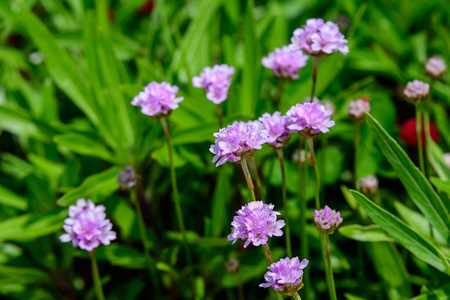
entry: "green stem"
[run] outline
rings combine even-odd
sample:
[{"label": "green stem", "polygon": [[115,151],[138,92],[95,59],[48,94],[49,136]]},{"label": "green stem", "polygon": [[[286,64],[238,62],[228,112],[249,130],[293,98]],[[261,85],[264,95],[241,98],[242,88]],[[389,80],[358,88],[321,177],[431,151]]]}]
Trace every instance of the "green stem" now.
[{"label": "green stem", "polygon": [[95,290],[97,297],[98,300],[103,300],[105,299],[102,287],[101,279],[99,273],[97,262],[95,255],[95,249],[89,252],[91,258],[92,272]]},{"label": "green stem", "polygon": [[223,126],[223,104],[221,103],[220,102],[217,106],[217,113],[219,124],[219,128],[222,128]]},{"label": "green stem", "polygon": [[326,249],[327,263],[328,267],[327,270],[328,276],[330,280],[328,286],[330,297],[333,300],[337,300],[336,292],[335,288],[334,279],[331,261],[330,243],[329,240],[329,234],[325,233],[324,236],[325,245]]},{"label": "green stem", "polygon": [[255,178],[256,184],[256,186],[258,189],[261,200],[265,201],[264,200],[264,192],[262,186],[260,177],[257,169],[256,164],[253,157],[249,157],[249,161],[250,169],[254,178]]},{"label": "green stem", "polygon": [[278,147],[277,152],[280,164],[282,179],[282,193],[283,203],[285,215],[285,220],[286,224],[285,231],[286,244],[287,252],[288,257],[292,257],[291,241],[290,234],[290,224],[288,211],[289,211],[287,204],[286,180],[285,175],[284,159],[283,150],[284,149]]},{"label": "green stem", "polygon": [[318,69],[318,56],[314,56],[313,68],[312,73],[312,89],[311,93],[310,102],[312,103],[314,98],[316,85]]},{"label": "green stem", "polygon": [[294,299],[299,300],[301,300],[301,298],[297,292],[293,295]]},{"label": "green stem", "polygon": [[[300,223],[299,230],[300,228],[301,246],[301,257],[309,257],[309,247],[308,236],[306,230],[306,210],[307,206],[306,199],[306,184],[308,173],[307,165],[308,161],[307,158],[307,154],[305,154],[305,161],[302,165],[300,158],[298,165],[298,174],[299,188],[298,192],[300,208]],[[307,153],[307,146],[305,142],[304,144],[304,139],[300,138],[299,142],[300,146],[300,150],[305,147],[305,153]],[[308,272],[307,271],[304,276],[308,276]]]},{"label": "green stem", "polygon": [[418,145],[416,146],[418,147],[419,161],[420,169],[425,176],[424,157],[423,153],[422,136],[422,116],[421,103],[416,103],[416,129]]},{"label": "green stem", "polygon": [[244,300],[244,294],[242,278],[240,273],[240,269],[237,273],[238,285],[238,292],[239,300]]},{"label": "green stem", "polygon": [[281,102],[283,89],[283,80],[281,79],[279,79],[274,99],[275,104],[277,108],[278,109]]},{"label": "green stem", "polygon": [[269,265],[273,264],[272,254],[269,247],[267,243],[263,244],[263,247],[265,255],[269,263]]},{"label": "green stem", "polygon": [[247,183],[248,188],[250,191],[250,193],[252,201],[256,201],[256,199],[254,191],[254,187],[249,170],[247,164],[246,158],[242,158],[241,162],[241,166]]},{"label": "green stem", "polygon": [[315,191],[315,203],[316,209],[320,209],[320,176],[315,156],[313,139],[309,138],[308,140],[307,138],[310,154],[311,152],[311,158],[314,168],[316,182]]},{"label": "green stem", "polygon": [[[182,236],[182,242],[188,264],[191,272],[193,272],[193,266],[189,248],[187,243],[186,232],[182,212],[177,185],[176,175],[175,170],[173,159],[173,152],[170,135],[169,129],[167,123],[166,118],[161,118],[161,123],[164,131],[168,146],[170,166],[171,179],[173,194],[173,198],[175,206],[176,214],[178,223]],[[193,283],[193,279],[191,275],[192,284]]]},{"label": "green stem", "polygon": [[131,202],[135,205],[137,213],[138,222],[141,238],[144,248],[144,254],[147,264],[149,272],[150,278],[152,282],[154,289],[156,295],[160,295],[160,286],[156,270],[155,263],[150,255],[150,243],[147,235],[146,228],[142,212],[139,201],[138,201],[136,188],[130,189],[130,194]]},{"label": "green stem", "polygon": [[359,186],[358,165],[359,149],[361,136],[361,122],[357,119],[355,126],[354,148],[354,185],[356,190],[359,190]]}]

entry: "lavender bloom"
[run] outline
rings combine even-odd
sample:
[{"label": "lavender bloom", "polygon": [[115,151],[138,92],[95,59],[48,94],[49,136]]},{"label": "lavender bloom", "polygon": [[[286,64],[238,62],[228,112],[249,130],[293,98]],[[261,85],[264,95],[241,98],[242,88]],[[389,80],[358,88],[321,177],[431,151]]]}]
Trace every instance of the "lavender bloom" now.
[{"label": "lavender bloom", "polygon": [[127,166],[119,173],[117,179],[119,184],[121,188],[125,190],[133,188],[136,185],[137,181],[136,174],[134,170],[131,166]]},{"label": "lavender bloom", "polygon": [[156,118],[164,117],[170,115],[171,111],[178,108],[178,103],[182,101],[183,97],[176,98],[175,96],[178,92],[178,87],[174,85],[172,86],[166,82],[159,83],[155,82],[152,82],[146,86],[142,92],[135,96],[131,104],[135,106],[141,106],[141,112],[146,115]]},{"label": "lavender bloom", "polygon": [[378,191],[378,180],[375,176],[369,175],[360,179],[360,189],[362,193],[370,195],[375,195]]},{"label": "lavender bloom", "polygon": [[272,272],[267,272],[264,276],[266,282],[259,285],[261,287],[267,288],[271,286],[280,294],[292,296],[299,290],[303,287],[302,279],[303,273],[303,269],[308,265],[309,261],[304,258],[300,263],[298,257],[291,258],[285,257],[287,258],[281,259],[267,268]]},{"label": "lavender bloom", "polygon": [[423,82],[418,80],[415,80],[411,82],[408,82],[405,91],[404,89],[404,94],[406,98],[412,101],[418,102],[424,99],[428,96],[429,92],[429,84],[427,84]]},{"label": "lavender bloom", "polygon": [[431,57],[427,62],[425,66],[425,72],[432,77],[436,78],[440,78],[443,76],[446,71],[446,66],[445,61],[441,59],[436,57]]},{"label": "lavender bloom", "polygon": [[323,209],[319,210],[315,210],[314,215],[314,222],[320,234],[321,233],[325,233],[332,234],[340,224],[341,224],[343,220],[340,215],[340,212],[336,212],[335,210],[331,210],[326,204]]},{"label": "lavender bloom", "polygon": [[217,162],[216,166],[221,165],[228,161],[236,163],[241,161],[241,159],[252,155],[255,149],[261,149],[263,144],[267,141],[266,133],[263,129],[262,123],[258,121],[250,121],[248,122],[236,121],[221,130],[217,133],[213,133],[216,138],[215,144],[211,146],[209,150],[215,155],[212,161],[213,163]]},{"label": "lavender bloom", "polygon": [[280,79],[293,80],[291,81],[298,79],[299,76],[298,71],[305,66],[309,57],[303,54],[302,50],[292,50],[289,46],[285,46],[280,49],[276,48],[274,52],[270,52],[267,57],[262,57],[262,64],[267,68],[272,69],[275,76]]},{"label": "lavender bloom", "polygon": [[275,148],[281,148],[285,146],[290,138],[290,133],[287,128],[287,116],[281,116],[281,112],[275,111],[272,116],[268,113],[263,114],[263,116],[258,120],[262,122],[264,127],[267,138],[267,143],[271,146]]},{"label": "lavender bloom", "polygon": [[66,232],[67,233],[60,236],[61,242],[67,242],[72,241],[73,247],[78,247],[85,250],[90,251],[99,246],[100,244],[109,245],[112,240],[116,239],[116,233],[110,229],[113,229],[109,219],[105,219],[106,215],[104,212],[106,208],[102,205],[95,206],[91,200],[78,199],[76,205],[77,206],[69,205],[69,218],[65,219],[65,224],[63,227]]},{"label": "lavender bloom", "polygon": [[286,114],[288,118],[288,128],[290,132],[300,132],[298,133],[306,138],[316,137],[320,132],[324,133],[328,132],[330,127],[334,126],[335,122],[330,119],[332,112],[331,110],[327,110],[323,105],[314,103],[304,103],[302,104],[297,104],[289,109]]},{"label": "lavender bloom", "polygon": [[349,107],[348,113],[351,118],[356,119],[361,119],[363,118],[365,113],[369,113],[370,111],[370,102],[365,99],[356,99],[358,100],[351,101]]},{"label": "lavender bloom", "polygon": [[[327,99],[320,100],[316,97],[314,97],[312,103],[321,104],[326,107],[324,108],[327,110],[331,110],[333,114],[336,112],[336,107],[333,102]],[[306,97],[303,101],[303,103],[311,102],[310,99],[310,97]]]},{"label": "lavender bloom", "polygon": [[212,69],[211,67],[207,67],[201,72],[200,76],[196,76],[192,78],[193,87],[204,88],[206,92],[206,97],[215,104],[219,104],[227,99],[228,93],[231,83],[231,77],[234,73],[235,69],[225,64],[220,65],[215,65]]},{"label": "lavender bloom", "polygon": [[299,49],[305,51],[311,55],[316,56],[325,56],[330,55],[339,50],[342,54],[346,54],[350,51],[347,45],[344,44],[348,42],[340,32],[339,28],[336,24],[330,21],[324,23],[323,19],[310,19],[306,21],[306,26],[303,28],[299,28],[294,31],[290,47],[293,49]]},{"label": "lavender bloom", "polygon": [[248,246],[251,242],[255,246],[266,244],[269,237],[276,236],[281,236],[284,234],[281,230],[285,225],[284,220],[276,220],[280,212],[273,211],[274,205],[270,204],[265,204],[261,201],[253,201],[244,206],[238,211],[231,224],[233,226],[231,234],[227,237],[229,241],[233,241],[233,245],[239,238],[247,240],[245,241],[244,248]]}]

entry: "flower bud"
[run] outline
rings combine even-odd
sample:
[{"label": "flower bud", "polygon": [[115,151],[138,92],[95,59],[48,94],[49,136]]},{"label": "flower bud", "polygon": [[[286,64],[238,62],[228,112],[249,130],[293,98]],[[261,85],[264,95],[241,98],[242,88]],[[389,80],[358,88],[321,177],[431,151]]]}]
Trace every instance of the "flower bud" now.
[{"label": "flower bud", "polygon": [[134,170],[131,166],[127,166],[118,174],[117,179],[121,189],[126,190],[133,188],[136,184],[137,183],[136,174]]},{"label": "flower bud", "polygon": [[362,193],[369,195],[373,195],[377,194],[378,190],[378,180],[375,176],[369,175],[360,179],[360,189]]}]

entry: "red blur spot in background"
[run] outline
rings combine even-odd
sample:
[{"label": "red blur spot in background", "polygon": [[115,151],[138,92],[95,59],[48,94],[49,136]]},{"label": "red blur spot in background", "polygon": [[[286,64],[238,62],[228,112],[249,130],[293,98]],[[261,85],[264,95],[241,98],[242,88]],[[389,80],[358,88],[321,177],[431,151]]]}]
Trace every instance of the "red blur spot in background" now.
[{"label": "red blur spot in background", "polygon": [[[407,145],[417,147],[418,143],[417,139],[416,126],[416,122],[415,118],[410,118],[402,124],[401,129],[401,137],[405,142]],[[430,121],[430,134],[432,139],[436,142],[440,141],[440,136],[438,131],[437,128],[434,123]],[[425,147],[425,130],[423,130],[422,135],[422,147]],[[422,128],[425,129],[424,122],[422,118]]]},{"label": "red blur spot in background", "polygon": [[155,3],[154,2],[156,1],[151,0],[147,0],[140,6],[139,11],[139,15],[150,15],[154,8]]}]

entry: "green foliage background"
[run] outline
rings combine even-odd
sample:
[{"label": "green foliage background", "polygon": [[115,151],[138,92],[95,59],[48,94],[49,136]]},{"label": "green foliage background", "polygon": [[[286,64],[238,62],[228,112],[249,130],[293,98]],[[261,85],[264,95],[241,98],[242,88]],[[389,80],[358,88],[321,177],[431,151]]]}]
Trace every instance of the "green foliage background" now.
[{"label": "green foliage background", "polygon": [[[0,294],[10,299],[94,299],[87,252],[59,242],[67,207],[81,197],[105,205],[119,238],[111,246],[97,248],[107,299],[144,299],[152,290],[148,281],[136,217],[127,192],[119,191],[116,176],[127,165],[133,166],[142,177],[146,220],[151,246],[167,299],[191,298],[192,294],[172,202],[166,142],[159,122],[142,115],[139,109],[130,105],[132,98],[150,81],[165,81],[178,86],[184,99],[169,120],[173,140],[179,187],[190,247],[194,257],[195,291],[199,299],[236,299],[239,276],[226,271],[225,264],[232,256],[239,259],[245,299],[275,298],[273,291],[258,288],[267,269],[262,250],[252,246],[232,245],[226,239],[234,213],[249,197],[244,179],[238,167],[229,164],[216,168],[211,162],[213,156],[208,150],[218,129],[215,105],[206,99],[203,90],[192,87],[191,78],[207,66],[223,62],[236,68],[228,100],[224,104],[225,123],[253,119],[276,109],[272,102],[277,84],[270,71],[261,66],[261,58],[274,49],[289,43],[293,30],[303,25],[307,19],[317,17],[337,22],[349,42],[350,52],[347,56],[335,54],[319,62],[317,96],[335,102],[337,111],[333,118],[337,123],[327,135],[327,142],[319,139],[317,156],[323,180],[322,191],[325,203],[341,211],[345,226],[332,236],[332,259],[339,299],[408,299],[420,294],[416,299],[431,299],[450,293],[443,255],[450,257],[448,228],[436,226],[431,237],[428,223],[434,220],[422,207],[438,205],[440,200],[449,211],[450,175],[442,161],[442,152],[450,151],[449,110],[450,98],[449,75],[433,84],[432,118],[440,133],[440,143],[431,145],[430,160],[435,171],[432,182],[441,194],[437,195],[426,179],[416,173],[397,143],[401,122],[414,115],[413,106],[401,100],[402,87],[411,79],[429,81],[422,71],[426,60],[436,53],[450,65],[450,4],[444,1],[415,0],[347,1],[247,1],[231,0],[157,1],[150,12],[142,11],[143,0],[118,1],[44,0],[18,1],[0,1]],[[374,120],[363,126],[356,178],[377,173],[380,180],[379,206],[346,188],[352,187],[354,123],[347,117],[348,102],[362,96],[370,97]],[[311,245],[309,270],[312,279],[301,292],[303,299],[325,299],[327,292],[317,233],[312,221],[314,177],[311,169],[306,187],[311,210],[307,229]],[[263,182],[265,198],[282,212],[280,168],[274,151],[266,146],[254,155]],[[294,136],[285,152],[287,158],[288,204],[292,218],[294,255],[300,254],[297,170],[291,158],[298,144]],[[312,63],[311,59],[296,81],[285,85],[280,107],[281,113],[310,95]],[[271,243],[274,259],[286,256],[283,238],[272,238]],[[381,211],[391,211],[386,223],[373,216]],[[401,144],[414,161],[417,156],[414,149]],[[403,170],[390,166],[401,160]],[[416,234],[414,245],[407,242]],[[417,251],[426,244],[426,252]],[[408,183],[409,174],[415,174]]]}]

